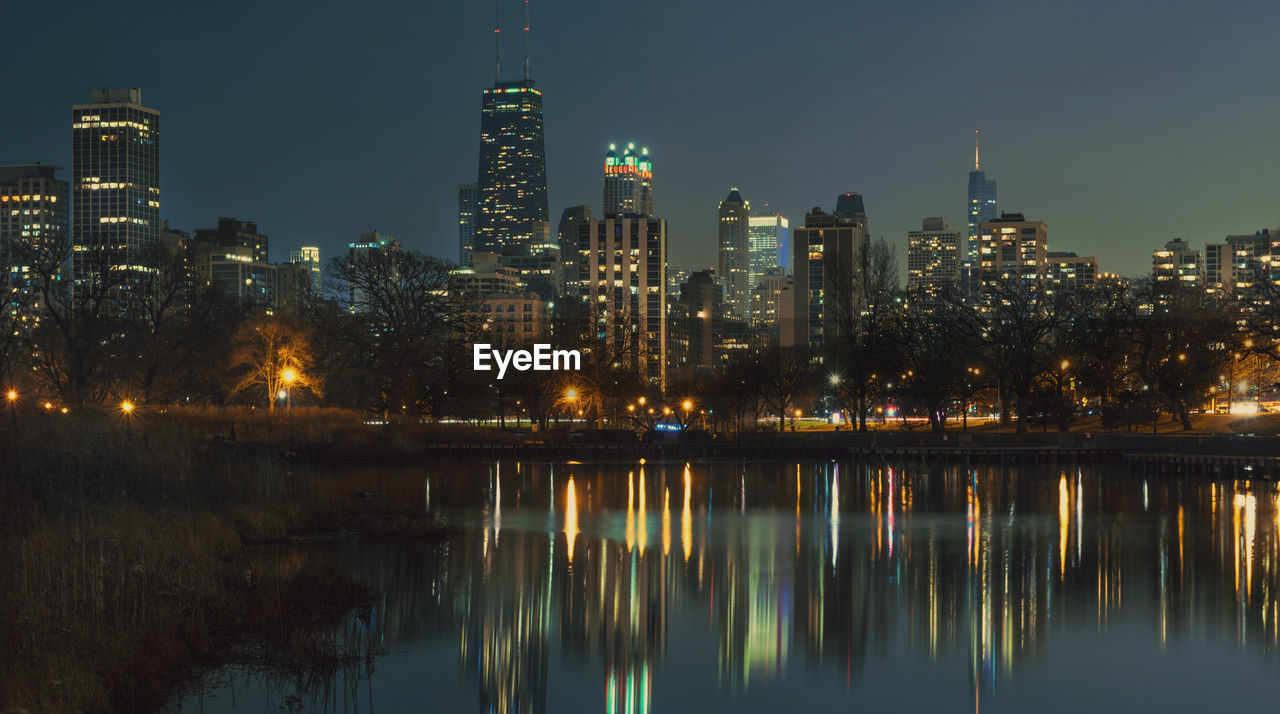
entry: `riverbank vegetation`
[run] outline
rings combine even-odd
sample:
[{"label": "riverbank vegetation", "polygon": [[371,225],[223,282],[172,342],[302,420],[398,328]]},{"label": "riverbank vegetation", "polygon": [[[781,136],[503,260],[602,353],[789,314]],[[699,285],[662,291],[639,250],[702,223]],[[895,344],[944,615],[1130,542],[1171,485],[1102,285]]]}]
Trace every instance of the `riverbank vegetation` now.
[{"label": "riverbank vegetation", "polygon": [[313,634],[316,626],[346,615],[371,599],[370,589],[334,570],[322,557],[246,558],[250,548],[299,534],[365,529],[376,535],[422,535],[436,528],[408,514],[321,501],[295,470],[297,460],[276,447],[227,443],[194,426],[200,415],[118,414],[64,414],[55,412],[26,414],[17,422],[1,423],[0,528],[0,651],[0,712],[14,707],[43,712],[145,711],[156,708],[195,663],[214,663],[249,652],[306,665],[331,663],[343,654]]}]

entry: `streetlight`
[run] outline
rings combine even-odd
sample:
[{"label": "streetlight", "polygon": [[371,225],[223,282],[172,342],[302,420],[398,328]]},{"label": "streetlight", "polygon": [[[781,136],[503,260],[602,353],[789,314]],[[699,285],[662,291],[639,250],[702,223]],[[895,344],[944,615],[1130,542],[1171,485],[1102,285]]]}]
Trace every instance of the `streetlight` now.
[{"label": "streetlight", "polygon": [[282,378],[286,385],[285,391],[285,396],[287,408],[291,410],[291,385],[298,377],[297,372],[291,368],[286,368],[282,374]]},{"label": "streetlight", "polygon": [[795,420],[801,417],[802,411],[803,410],[796,408],[793,413],[792,427],[792,431],[795,432],[796,428]]},{"label": "streetlight", "polygon": [[16,402],[18,399],[19,395],[16,390],[10,389],[7,393],[7,399],[11,414],[11,421],[16,427]]},{"label": "streetlight", "polygon": [[130,431],[130,418],[135,409],[135,405],[130,401],[126,399],[121,402],[119,408],[126,424],[126,431]]}]

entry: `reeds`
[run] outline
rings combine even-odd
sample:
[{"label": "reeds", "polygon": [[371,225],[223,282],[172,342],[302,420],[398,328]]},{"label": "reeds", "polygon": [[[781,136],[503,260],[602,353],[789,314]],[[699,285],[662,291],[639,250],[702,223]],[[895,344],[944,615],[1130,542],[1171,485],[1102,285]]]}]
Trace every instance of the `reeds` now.
[{"label": "reeds", "polygon": [[140,711],[157,708],[191,662],[224,657],[251,635],[287,645],[324,618],[338,617],[369,596],[369,590],[318,561],[285,559],[246,565],[243,543],[272,540],[341,521],[334,508],[308,499],[307,483],[297,478],[275,448],[227,448],[187,424],[141,415],[141,423],[127,423],[109,416],[34,415],[0,427],[0,632],[0,711],[18,707],[47,712]]}]

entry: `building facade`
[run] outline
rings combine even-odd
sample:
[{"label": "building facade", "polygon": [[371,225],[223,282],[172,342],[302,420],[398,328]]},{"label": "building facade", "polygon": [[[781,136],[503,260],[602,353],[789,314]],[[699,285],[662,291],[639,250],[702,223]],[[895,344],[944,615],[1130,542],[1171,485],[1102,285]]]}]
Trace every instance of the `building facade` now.
[{"label": "building facade", "polygon": [[471,255],[475,248],[476,221],[478,208],[478,184],[474,183],[459,184],[458,215],[458,231],[459,243],[458,262],[460,266],[467,267],[471,265]]},{"label": "building facade", "polygon": [[670,321],[670,347],[672,351],[672,366],[678,368],[688,366],[699,368],[712,368],[716,363],[716,340],[723,332],[724,313],[721,287],[710,269],[693,273],[681,287],[680,294],[673,308]]},{"label": "building facade", "polygon": [[781,267],[767,269],[752,292],[751,325],[769,341],[774,342],[778,341],[784,331],[784,322],[789,323],[793,321],[794,279]]},{"label": "building facade", "polygon": [[299,249],[290,252],[290,263],[304,265],[307,270],[306,292],[313,297],[319,297],[323,291],[323,271],[319,247],[313,246],[304,246]]},{"label": "building facade", "polygon": [[736,319],[745,320],[749,312],[751,291],[750,266],[751,254],[749,232],[750,206],[736,188],[731,190],[726,199],[719,204],[718,215],[719,256],[718,276],[723,289],[726,312]]},{"label": "building facade", "polygon": [[1026,220],[1021,213],[1002,213],[999,218],[980,224],[980,238],[979,261],[981,288],[985,289],[997,281],[1016,279],[1026,285],[1036,285],[1046,280],[1048,268],[1047,227],[1043,222]]},{"label": "building facade", "polygon": [[1159,250],[1153,252],[1152,277],[1157,286],[1175,284],[1198,288],[1205,288],[1205,265],[1202,251],[1192,249],[1188,243],[1180,238],[1175,238]]},{"label": "building facade", "polygon": [[959,231],[949,229],[945,220],[939,217],[923,218],[921,231],[909,231],[907,252],[908,288],[931,299],[936,299],[948,290],[959,287],[965,248],[964,241]]},{"label": "building facade", "polygon": [[509,82],[499,81],[482,93],[481,134],[474,241],[473,249],[500,252],[508,248],[532,249],[548,242],[549,224],[543,126],[542,92],[534,87],[531,79]]},{"label": "building facade", "polygon": [[[67,181],[57,178],[56,173],[61,167],[41,164],[11,166],[0,166],[0,269],[4,270],[4,282],[0,284],[5,296],[3,316],[14,321],[13,326],[34,325],[38,320],[43,307],[40,303],[35,276],[25,251],[43,244],[66,246],[70,235],[70,187]],[[54,279],[60,282],[64,277],[59,270]]]},{"label": "building facade", "polygon": [[664,390],[666,385],[667,331],[667,294],[666,287],[667,227],[664,219],[634,216],[587,220],[579,226],[577,273],[572,280],[573,289],[596,327],[595,332],[607,353],[636,370],[652,384]]},{"label": "building facade", "polygon": [[121,287],[134,290],[157,269],[160,226],[160,112],[142,105],[140,88],[93,90],[88,103],[72,107],[72,209],[74,250],[71,271],[76,284],[98,279],[104,269],[124,271]]},{"label": "building facade", "polygon": [[797,345],[818,348],[835,340],[841,333],[840,325],[860,309],[857,288],[861,281],[869,239],[867,221],[861,198],[856,194],[844,194],[837,200],[837,214],[826,214],[817,206],[805,216],[804,227],[793,230],[794,300],[792,323],[781,325],[781,342],[784,346]]},{"label": "building facade", "polygon": [[790,272],[790,260],[789,245],[790,235],[789,220],[775,212],[767,215],[752,215],[748,221],[750,259],[749,260],[749,288],[753,290],[770,269],[781,267],[785,272]]},{"label": "building facade", "polygon": [[1097,257],[1082,257],[1073,252],[1048,252],[1046,271],[1049,293],[1065,290],[1079,289],[1096,285],[1100,275]]},{"label": "building facade", "polygon": [[621,157],[616,154],[616,144],[611,144],[605,157],[603,191],[603,212],[605,217],[654,216],[653,185],[653,165],[647,148],[642,148],[639,155],[635,150],[635,144],[629,142]]}]

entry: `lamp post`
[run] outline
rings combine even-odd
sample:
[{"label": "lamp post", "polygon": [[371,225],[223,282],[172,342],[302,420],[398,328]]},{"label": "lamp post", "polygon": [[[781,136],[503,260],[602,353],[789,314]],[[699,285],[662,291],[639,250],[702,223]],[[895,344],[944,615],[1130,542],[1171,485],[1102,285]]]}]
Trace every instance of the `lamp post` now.
[{"label": "lamp post", "polygon": [[286,408],[291,410],[291,386],[298,376],[297,372],[291,368],[286,368],[282,374],[282,378],[285,384]]},{"label": "lamp post", "polygon": [[11,389],[6,393],[7,400],[11,414],[11,419],[12,423],[16,428],[16,405],[19,395],[16,390]]}]

